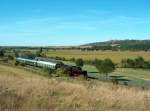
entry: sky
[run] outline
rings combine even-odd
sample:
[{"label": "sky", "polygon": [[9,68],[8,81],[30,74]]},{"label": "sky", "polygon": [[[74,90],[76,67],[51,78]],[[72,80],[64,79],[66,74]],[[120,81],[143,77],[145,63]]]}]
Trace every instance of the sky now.
[{"label": "sky", "polygon": [[87,43],[105,41],[109,40],[138,39],[150,39],[150,0],[0,0],[0,46],[53,46],[78,45]]}]

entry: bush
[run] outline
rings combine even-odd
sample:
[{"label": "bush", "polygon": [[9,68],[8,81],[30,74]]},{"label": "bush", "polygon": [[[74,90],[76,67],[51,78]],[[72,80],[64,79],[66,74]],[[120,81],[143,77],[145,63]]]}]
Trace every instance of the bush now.
[{"label": "bush", "polygon": [[123,59],[121,62],[121,67],[124,68],[150,68],[150,62],[149,61],[145,61],[142,57],[137,57],[139,58],[131,59],[127,58],[129,59]]},{"label": "bush", "polygon": [[37,51],[35,55],[37,56],[35,57],[41,57],[41,55],[40,51]]},{"label": "bush", "polygon": [[14,60],[14,57],[12,55],[8,55],[8,59],[10,60]]},{"label": "bush", "polygon": [[96,60],[92,61],[94,60],[84,60],[84,64],[94,65],[94,61]]},{"label": "bush", "polygon": [[4,57],[4,55],[5,51],[2,49],[0,49],[0,57]]},{"label": "bush", "polygon": [[84,63],[82,59],[78,59],[75,61],[77,66],[79,67],[83,67]]},{"label": "bush", "polygon": [[25,66],[25,63],[20,63],[21,66]]},{"label": "bush", "polygon": [[4,58],[3,57],[2,62],[7,63],[8,63],[8,58]]},{"label": "bush", "polygon": [[75,62],[75,58],[72,58],[69,60]]},{"label": "bush", "polygon": [[119,84],[119,82],[118,78],[114,76],[111,80],[113,84]]},{"label": "bush", "polygon": [[145,61],[145,67],[143,68],[147,69],[150,68],[150,61]]},{"label": "bush", "polygon": [[121,67],[126,68],[130,68],[135,67],[135,61],[131,59],[127,58],[129,59],[123,59],[121,62]]},{"label": "bush", "polygon": [[55,76],[59,77],[66,76],[67,76],[67,75],[64,70],[65,69],[59,68],[56,70]]},{"label": "bush", "polygon": [[101,65],[102,61],[103,60],[96,59],[91,63],[96,66]]},{"label": "bush", "polygon": [[25,52],[21,54],[20,57],[21,57],[29,59],[34,59],[36,55],[30,52]]},{"label": "bush", "polygon": [[51,77],[54,72],[55,74],[55,70],[54,69],[46,68],[47,67],[43,68],[44,72],[50,75]]},{"label": "bush", "polygon": [[15,64],[16,66],[20,64],[19,63],[18,61],[15,61]]},{"label": "bush", "polygon": [[135,62],[135,68],[144,68],[145,66],[145,60],[141,57],[139,57],[134,60]]}]

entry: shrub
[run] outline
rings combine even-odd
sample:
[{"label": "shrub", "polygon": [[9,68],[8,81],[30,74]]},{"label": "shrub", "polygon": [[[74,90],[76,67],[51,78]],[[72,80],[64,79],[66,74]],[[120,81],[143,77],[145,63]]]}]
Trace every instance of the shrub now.
[{"label": "shrub", "polygon": [[69,60],[75,62],[75,58],[72,58]]},{"label": "shrub", "polygon": [[5,51],[2,49],[0,49],[0,57],[4,57],[4,55]]},{"label": "shrub", "polygon": [[14,60],[14,57],[12,55],[8,55],[8,59],[10,60]]},{"label": "shrub", "polygon": [[135,68],[144,68],[145,66],[145,60],[141,57],[139,57],[134,60],[135,62]]},{"label": "shrub", "polygon": [[20,63],[21,66],[25,66],[25,63]]},{"label": "shrub", "polygon": [[19,63],[18,61],[15,61],[15,64],[16,66],[20,64]]},{"label": "shrub", "polygon": [[40,51],[37,51],[35,55],[37,56],[35,57],[41,57],[41,55]]},{"label": "shrub", "polygon": [[129,59],[123,59],[121,62],[121,67],[126,68],[150,68],[150,62],[149,61],[145,61],[142,57],[137,57],[139,58],[131,59],[127,58]]},{"label": "shrub", "polygon": [[76,61],[76,65],[79,67],[83,67],[84,63],[82,59],[77,59]]},{"label": "shrub", "polygon": [[20,57],[21,57],[29,59],[34,59],[36,55],[30,52],[25,52],[21,54]]},{"label": "shrub", "polygon": [[54,69],[46,68],[47,67],[43,68],[44,72],[51,76],[52,76],[53,72],[54,74]]},{"label": "shrub", "polygon": [[113,84],[119,84],[119,82],[118,77],[114,77],[116,76],[112,77],[112,79],[111,80]]},{"label": "shrub", "polygon": [[131,68],[135,66],[135,64],[134,60],[127,58],[129,59],[123,59],[121,62],[121,67],[126,68]]},{"label": "shrub", "polygon": [[55,76],[59,77],[63,76],[67,76],[67,75],[64,70],[65,69],[59,68],[58,68],[55,73]]}]

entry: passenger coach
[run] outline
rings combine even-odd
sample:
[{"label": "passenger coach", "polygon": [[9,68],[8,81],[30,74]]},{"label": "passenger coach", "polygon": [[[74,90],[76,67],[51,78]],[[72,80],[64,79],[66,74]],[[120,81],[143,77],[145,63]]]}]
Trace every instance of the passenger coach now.
[{"label": "passenger coach", "polygon": [[56,69],[62,66],[64,64],[60,62],[54,60],[48,59],[38,57],[34,59],[33,60],[24,58],[16,58],[16,62],[17,61],[20,63],[24,63],[25,64],[34,66],[39,67],[44,67],[52,69]]}]

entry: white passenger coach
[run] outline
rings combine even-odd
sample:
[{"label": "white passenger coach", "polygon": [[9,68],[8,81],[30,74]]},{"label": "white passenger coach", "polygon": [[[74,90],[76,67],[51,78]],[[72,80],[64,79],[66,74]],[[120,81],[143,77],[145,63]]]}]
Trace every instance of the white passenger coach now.
[{"label": "white passenger coach", "polygon": [[55,69],[63,63],[49,59],[45,60],[47,59],[38,57],[34,59],[33,60],[19,57],[20,58],[16,58],[16,62],[17,61],[20,63],[24,63],[25,64],[34,66],[39,67],[44,67],[52,69]]}]

